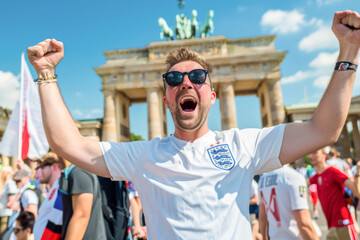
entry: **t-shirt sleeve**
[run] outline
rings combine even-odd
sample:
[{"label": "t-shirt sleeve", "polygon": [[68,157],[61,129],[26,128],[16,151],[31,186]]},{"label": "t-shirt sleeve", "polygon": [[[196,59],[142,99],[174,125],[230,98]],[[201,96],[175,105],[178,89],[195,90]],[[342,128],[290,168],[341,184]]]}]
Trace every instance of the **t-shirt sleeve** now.
[{"label": "t-shirt sleeve", "polygon": [[13,180],[10,180],[7,185],[8,189],[8,196],[10,195],[14,195],[18,193],[18,190],[16,184]]},{"label": "t-shirt sleeve", "polygon": [[91,175],[91,173],[89,173],[81,169],[74,169],[70,172],[68,181],[69,187],[69,191],[68,191],[70,195],[76,194],[89,193],[93,194],[94,192],[94,179]]},{"label": "t-shirt sleeve", "polygon": [[252,197],[250,198],[254,197],[255,194],[258,194],[258,185],[256,181],[254,180],[252,180],[251,193],[250,197]]},{"label": "t-shirt sleeve", "polygon": [[291,206],[292,210],[306,209],[310,208],[308,207],[307,198],[307,186],[305,178],[303,176],[295,174],[291,174],[293,175],[289,176],[288,183],[289,193],[291,202]]},{"label": "t-shirt sleeve", "polygon": [[39,200],[35,192],[31,190],[25,190],[22,194],[21,198],[21,202],[24,208],[25,207],[29,205],[29,204],[33,204],[37,205],[39,204]]},{"label": "t-shirt sleeve", "polygon": [[137,167],[142,158],[141,156],[146,153],[146,149],[149,145],[151,141],[137,141],[135,142],[125,142],[121,143],[107,142],[100,142],[100,147],[102,152],[108,169],[113,180],[132,180]]},{"label": "t-shirt sleeve", "polygon": [[347,174],[340,170],[334,167],[330,167],[333,172],[333,175],[332,175],[335,181],[339,183],[341,185],[345,184],[343,183],[350,177]]},{"label": "t-shirt sleeve", "polygon": [[250,129],[245,140],[245,144],[247,144],[247,148],[250,149],[250,154],[252,155],[253,161],[255,165],[255,175],[257,175],[282,167],[282,165],[279,159],[279,156],[282,144],[283,136],[284,134],[285,124],[275,126],[261,129],[261,130]]}]

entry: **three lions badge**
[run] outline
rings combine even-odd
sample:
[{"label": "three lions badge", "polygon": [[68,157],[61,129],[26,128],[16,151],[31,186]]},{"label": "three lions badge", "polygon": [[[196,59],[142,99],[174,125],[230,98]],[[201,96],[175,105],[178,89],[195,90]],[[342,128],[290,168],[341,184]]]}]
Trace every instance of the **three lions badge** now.
[{"label": "three lions badge", "polygon": [[208,149],[207,150],[207,151],[212,162],[215,167],[225,170],[230,170],[234,167],[235,163],[235,161],[229,148],[228,144],[219,144],[221,145],[216,145]]}]

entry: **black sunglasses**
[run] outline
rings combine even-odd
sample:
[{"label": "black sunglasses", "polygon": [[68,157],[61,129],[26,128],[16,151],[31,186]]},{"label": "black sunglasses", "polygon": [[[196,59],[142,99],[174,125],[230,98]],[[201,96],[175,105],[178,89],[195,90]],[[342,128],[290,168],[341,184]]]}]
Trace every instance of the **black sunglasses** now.
[{"label": "black sunglasses", "polygon": [[47,163],[42,165],[41,165],[35,168],[36,172],[38,169],[42,169],[47,166],[51,166],[53,164]]},{"label": "black sunglasses", "polygon": [[21,231],[25,229],[21,228],[18,228],[16,227],[13,229],[14,233],[15,234],[17,234]]},{"label": "black sunglasses", "polygon": [[193,83],[198,85],[203,84],[206,80],[206,76],[210,74],[208,70],[200,69],[195,69],[189,72],[182,72],[174,71],[168,72],[162,75],[168,85],[173,87],[178,86],[182,83],[186,74],[188,75],[189,80]]}]

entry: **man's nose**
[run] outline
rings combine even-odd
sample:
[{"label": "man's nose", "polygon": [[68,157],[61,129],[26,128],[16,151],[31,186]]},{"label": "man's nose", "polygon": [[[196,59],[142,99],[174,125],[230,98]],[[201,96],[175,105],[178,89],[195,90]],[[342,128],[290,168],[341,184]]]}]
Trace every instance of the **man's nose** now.
[{"label": "man's nose", "polygon": [[185,74],[184,77],[183,81],[181,85],[181,89],[192,89],[193,87],[193,85],[188,76],[188,74]]}]

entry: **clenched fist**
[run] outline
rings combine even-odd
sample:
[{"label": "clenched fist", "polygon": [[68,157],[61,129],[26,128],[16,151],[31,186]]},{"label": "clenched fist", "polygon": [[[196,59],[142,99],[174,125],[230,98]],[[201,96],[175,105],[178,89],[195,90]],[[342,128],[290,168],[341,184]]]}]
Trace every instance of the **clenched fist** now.
[{"label": "clenched fist", "polygon": [[32,64],[40,78],[44,78],[52,76],[55,74],[55,68],[60,61],[64,57],[64,52],[63,43],[54,39],[47,39],[41,42],[34,46],[27,48],[27,52],[30,63]]},{"label": "clenched fist", "polygon": [[336,12],[334,16],[333,22],[332,29],[338,39],[340,43],[340,45],[345,44],[352,44],[352,45],[360,47],[360,15],[356,12],[347,10],[347,11],[340,12]]}]

